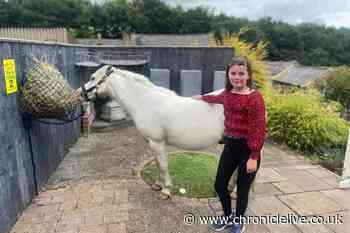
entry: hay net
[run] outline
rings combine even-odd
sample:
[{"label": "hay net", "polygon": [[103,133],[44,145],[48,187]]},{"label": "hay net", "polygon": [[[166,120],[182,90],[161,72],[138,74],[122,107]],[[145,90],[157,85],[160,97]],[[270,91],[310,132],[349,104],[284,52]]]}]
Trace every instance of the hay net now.
[{"label": "hay net", "polygon": [[78,101],[72,94],[73,90],[63,76],[55,66],[55,65],[40,61],[31,55],[30,60],[32,61],[25,73],[25,82],[19,94],[19,104],[22,111],[32,114],[35,118],[64,118],[71,114],[77,109]]}]

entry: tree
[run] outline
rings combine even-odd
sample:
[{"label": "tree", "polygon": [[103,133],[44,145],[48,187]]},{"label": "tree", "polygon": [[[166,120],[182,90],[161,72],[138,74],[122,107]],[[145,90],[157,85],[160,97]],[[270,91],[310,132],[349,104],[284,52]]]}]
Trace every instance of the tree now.
[{"label": "tree", "polygon": [[336,68],[328,74],[326,78],[320,81],[317,85],[317,86],[327,99],[339,102],[342,106],[348,110],[350,110],[350,68],[346,66],[341,66],[343,67],[338,67]]},{"label": "tree", "polygon": [[269,42],[268,48],[269,52],[269,60],[297,60],[302,52],[302,42],[298,38],[298,34],[294,26],[281,22],[273,22],[271,18],[268,17],[260,19],[256,22],[256,26],[262,31],[262,37]]},{"label": "tree", "polygon": [[120,38],[124,32],[163,34],[169,33],[176,34],[213,33],[218,42],[223,40],[222,35],[238,33],[243,27],[249,27],[250,30],[240,35],[240,39],[250,43],[254,46],[258,45],[259,41],[269,41],[268,46],[269,53],[267,59],[272,60],[295,60],[304,65],[316,65],[329,66],[350,65],[350,29],[329,27],[311,23],[305,23],[297,25],[292,25],[279,21],[274,21],[268,17],[262,18],[256,21],[249,21],[248,19],[229,16],[222,14],[215,15],[211,9],[202,6],[185,10],[181,6],[172,7],[160,0],[111,0],[97,1],[93,4],[88,0],[0,0],[0,27],[64,27],[73,32],[75,37],[95,37],[99,34],[104,38]]},{"label": "tree", "polygon": [[183,12],[182,8],[178,7],[173,9],[163,2],[159,0],[135,0],[131,2],[129,12],[130,18],[130,22],[134,30],[139,33],[156,33],[154,34],[179,33],[179,26],[182,26],[182,21],[180,18]]},{"label": "tree", "polygon": [[5,0],[0,0],[0,26],[7,26],[9,23],[9,9],[8,11],[9,6],[8,2]]},{"label": "tree", "polygon": [[310,65],[315,66],[319,66],[323,64],[326,64],[333,63],[329,61],[330,57],[330,55],[327,51],[320,47],[317,47],[317,48],[310,50],[306,57],[307,59],[307,63]]},{"label": "tree", "polygon": [[226,16],[227,15],[220,13],[222,14],[216,15],[214,15],[212,21],[212,28],[214,31],[221,32],[225,32],[230,34],[234,33],[238,33],[242,27],[246,26],[250,24],[249,20],[248,20],[244,18],[239,18],[231,16],[232,17]]},{"label": "tree", "polygon": [[12,1],[3,1],[2,4],[5,7],[0,10],[4,13],[1,17],[4,17],[4,21],[1,21],[1,24],[5,26],[19,26],[24,25],[25,19],[24,18],[23,0],[14,0]]},{"label": "tree", "polygon": [[212,12],[207,8],[201,6],[191,9],[187,10],[184,15],[185,20],[184,31],[186,33],[207,33],[211,31],[212,19],[213,19]]},{"label": "tree", "polygon": [[99,12],[97,7],[94,8],[98,10],[94,13],[97,13],[101,15],[94,15],[101,18],[95,19],[98,23],[97,28],[99,28],[101,32],[102,38],[121,38],[123,32],[128,32],[131,30],[129,24],[129,17],[128,12],[129,8],[128,4],[126,0],[110,0],[105,3],[100,10]]},{"label": "tree", "polygon": [[4,2],[0,2],[5,8],[0,7],[3,12],[4,22],[2,20],[0,25],[11,27],[9,26],[34,27],[62,27],[79,29],[80,28],[89,25],[89,14],[88,10],[90,5],[91,5],[89,0],[63,0],[59,1],[53,0],[12,0],[6,2],[2,0]]}]

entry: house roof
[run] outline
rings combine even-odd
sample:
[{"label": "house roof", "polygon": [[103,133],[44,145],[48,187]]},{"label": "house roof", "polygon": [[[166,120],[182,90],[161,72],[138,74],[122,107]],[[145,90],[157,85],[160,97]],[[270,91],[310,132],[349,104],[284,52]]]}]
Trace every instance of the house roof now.
[{"label": "house roof", "polygon": [[119,39],[90,39],[80,38],[82,39],[77,39],[77,40],[79,44],[88,45],[108,45],[117,46],[121,46],[125,45],[123,40]]},{"label": "house roof", "polygon": [[215,45],[215,40],[213,34],[187,34],[183,35],[167,34],[130,34],[129,37],[130,42],[132,45],[147,46],[158,46],[162,47],[175,46],[200,46],[205,47],[210,46],[214,43]]},{"label": "house roof", "polygon": [[270,73],[271,76],[274,76],[280,73],[284,70],[288,68],[289,67],[297,65],[299,63],[296,61],[268,61],[270,62],[266,62],[266,63],[268,66]]},{"label": "house roof", "polygon": [[74,37],[64,28],[0,28],[0,38],[6,38],[23,39],[28,40],[47,41],[51,41],[65,43],[76,43],[76,41]]},{"label": "house roof", "polygon": [[301,87],[306,87],[316,80],[316,79],[324,77],[329,71],[329,68],[325,67],[319,67],[303,66],[299,64],[295,61],[289,62],[268,62],[270,69],[272,81],[283,84]]}]

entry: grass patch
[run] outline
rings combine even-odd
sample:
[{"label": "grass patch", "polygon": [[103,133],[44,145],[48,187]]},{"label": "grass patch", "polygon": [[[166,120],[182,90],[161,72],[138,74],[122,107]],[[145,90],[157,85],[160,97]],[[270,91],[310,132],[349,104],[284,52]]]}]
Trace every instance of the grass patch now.
[{"label": "grass patch", "polygon": [[[169,171],[173,184],[171,191],[174,195],[179,195],[179,196],[200,198],[215,197],[216,195],[214,188],[214,184],[219,156],[217,156],[201,153],[189,153],[175,153],[168,156],[169,166]],[[141,175],[143,179],[147,184],[152,185],[159,177],[159,171],[155,161],[150,162],[141,170]],[[187,193],[179,193],[181,188],[185,189]]]}]

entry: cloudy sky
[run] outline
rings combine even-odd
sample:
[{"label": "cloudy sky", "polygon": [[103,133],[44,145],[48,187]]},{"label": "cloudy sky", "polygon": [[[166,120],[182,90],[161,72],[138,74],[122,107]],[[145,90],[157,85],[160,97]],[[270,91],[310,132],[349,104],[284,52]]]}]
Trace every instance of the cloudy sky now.
[{"label": "cloudy sky", "polygon": [[246,17],[249,19],[254,20],[265,16],[269,16],[276,20],[280,20],[294,24],[297,24],[303,22],[310,22],[328,25],[328,26],[343,27],[341,26],[350,28],[350,0],[218,0],[161,0],[172,5],[180,5],[187,9],[193,7],[201,5],[208,6],[216,12],[222,12],[229,16]]}]

